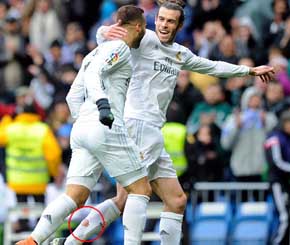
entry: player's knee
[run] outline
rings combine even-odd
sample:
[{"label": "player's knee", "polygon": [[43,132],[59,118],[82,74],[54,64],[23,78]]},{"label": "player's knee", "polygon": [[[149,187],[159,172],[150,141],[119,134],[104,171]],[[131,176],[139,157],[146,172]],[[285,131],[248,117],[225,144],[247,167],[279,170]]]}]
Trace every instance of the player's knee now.
[{"label": "player's knee", "polygon": [[80,185],[68,185],[66,189],[66,194],[76,203],[77,207],[80,207],[84,205],[88,198],[90,193],[89,189]]},{"label": "player's knee", "polygon": [[178,213],[182,214],[184,211],[186,207],[187,199],[187,195],[186,197],[185,193],[181,193],[176,196],[170,199],[170,201],[166,203],[167,208],[172,212]]},{"label": "player's knee", "polygon": [[72,200],[76,203],[77,207],[78,208],[82,206],[84,206],[85,203],[87,199],[86,197],[81,195],[79,196],[75,196],[75,195],[73,196],[67,195],[70,196]]},{"label": "player's knee", "polygon": [[145,195],[149,197],[152,195],[152,189],[149,183],[145,185],[144,191],[143,195]]},{"label": "player's knee", "polygon": [[182,193],[178,199],[177,204],[179,205],[177,205],[180,210],[183,211],[185,210],[187,202],[187,195],[186,197],[185,193]]},{"label": "player's knee", "polygon": [[152,194],[152,190],[151,186],[149,182],[145,182],[143,185],[139,185],[137,191],[136,195],[137,194],[144,195],[150,197]]},{"label": "player's knee", "polygon": [[140,184],[135,184],[131,186],[127,187],[126,187],[128,191],[129,194],[134,194],[145,195],[149,197],[152,195],[152,189],[149,183],[138,183]]},{"label": "player's knee", "polygon": [[78,197],[77,200],[75,200],[76,203],[78,208],[85,205],[85,204],[87,200],[88,196],[82,195]]},{"label": "player's knee", "polygon": [[147,184],[142,185],[144,186],[140,186],[133,191],[132,193],[137,194],[144,195],[150,197],[152,194],[152,189],[149,183]]}]

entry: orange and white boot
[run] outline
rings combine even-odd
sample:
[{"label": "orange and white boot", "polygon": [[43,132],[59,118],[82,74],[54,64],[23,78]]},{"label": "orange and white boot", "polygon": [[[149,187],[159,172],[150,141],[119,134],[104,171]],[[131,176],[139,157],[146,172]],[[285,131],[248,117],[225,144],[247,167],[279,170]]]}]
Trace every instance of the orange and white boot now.
[{"label": "orange and white boot", "polygon": [[37,243],[35,242],[31,236],[30,235],[27,239],[23,240],[20,241],[15,244],[16,245],[37,245]]}]

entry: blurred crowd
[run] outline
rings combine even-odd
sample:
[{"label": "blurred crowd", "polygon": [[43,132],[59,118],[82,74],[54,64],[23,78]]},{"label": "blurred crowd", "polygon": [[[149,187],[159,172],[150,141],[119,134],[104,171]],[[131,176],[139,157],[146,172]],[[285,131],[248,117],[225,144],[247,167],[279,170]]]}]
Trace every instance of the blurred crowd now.
[{"label": "blurred crowd", "polygon": [[[172,101],[169,106],[167,116],[168,122],[164,126],[165,145],[173,159],[184,188],[189,192],[194,181],[268,181],[268,170],[264,146],[267,135],[279,126],[278,122],[283,112],[290,109],[290,0],[188,0],[185,8],[186,16],[184,26],[177,36],[177,42],[188,47],[196,54],[206,58],[251,66],[267,64],[275,67],[275,79],[268,84],[264,84],[259,77],[242,77],[223,79],[185,71],[180,72]],[[14,123],[36,121],[45,127],[44,143],[37,146],[42,149],[44,158],[48,166],[46,170],[49,177],[44,185],[54,181],[57,187],[62,185],[71,154],[69,144],[72,121],[65,98],[85,55],[97,45],[95,35],[100,26],[114,23],[114,14],[117,8],[125,4],[135,4],[144,9],[148,28],[154,30],[154,19],[158,9],[155,0],[16,0],[0,0],[0,144],[2,148],[0,153],[0,171],[7,182],[7,164],[9,160],[9,172],[12,168],[13,150],[7,149],[13,140],[19,142],[19,138],[11,134],[6,129]],[[23,201],[22,196],[30,194],[35,196],[44,195],[44,188],[32,188],[22,187],[18,177],[18,183],[7,183],[17,194],[18,201]]]}]

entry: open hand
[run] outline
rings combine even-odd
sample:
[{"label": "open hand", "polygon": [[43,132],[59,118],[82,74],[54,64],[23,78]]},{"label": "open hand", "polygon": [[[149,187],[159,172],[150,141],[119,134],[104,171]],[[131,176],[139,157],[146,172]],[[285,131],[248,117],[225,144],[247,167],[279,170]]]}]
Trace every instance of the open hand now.
[{"label": "open hand", "polygon": [[103,37],[107,40],[113,40],[120,39],[127,35],[127,30],[125,28],[121,27],[121,23],[120,22],[116,22],[118,23],[109,26],[105,29],[103,33]]},{"label": "open hand", "polygon": [[264,65],[261,66],[250,68],[250,70],[249,74],[253,76],[259,76],[263,82],[268,82],[275,79],[274,76],[275,72],[273,67]]}]

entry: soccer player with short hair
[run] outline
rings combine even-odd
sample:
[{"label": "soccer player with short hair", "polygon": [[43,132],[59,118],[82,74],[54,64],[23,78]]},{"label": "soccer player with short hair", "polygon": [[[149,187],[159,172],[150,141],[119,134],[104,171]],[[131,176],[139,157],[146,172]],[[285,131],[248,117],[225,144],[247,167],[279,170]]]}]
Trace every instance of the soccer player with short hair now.
[{"label": "soccer player with short hair", "polygon": [[[151,193],[151,188],[149,184],[145,167],[141,164],[141,157],[138,148],[128,135],[123,116],[127,90],[132,71],[130,48],[138,48],[139,44],[145,33],[146,22],[141,8],[129,5],[120,8],[117,12],[117,20],[122,21],[122,26],[127,30],[129,35],[121,39],[104,43],[95,49],[86,56],[67,96],[67,101],[72,115],[76,120],[73,126],[71,137],[72,157],[67,175],[66,192],[46,207],[36,227],[29,238],[17,243],[17,245],[42,244],[64,221],[67,216],[78,207],[83,206],[93,188],[94,188],[103,168],[123,186],[129,194],[125,207],[123,216],[124,232],[124,244],[131,245],[140,243],[146,219],[146,209]],[[118,213],[119,211],[112,203],[109,212]],[[86,227],[90,228],[90,225],[96,225],[87,222]]]},{"label": "soccer player with short hair", "polygon": [[[160,197],[164,204],[164,208],[161,216],[159,229],[161,244],[176,245],[180,243],[183,214],[186,206],[187,198],[180,185],[169,154],[165,151],[161,129],[166,120],[166,111],[172,97],[178,73],[182,70],[187,70],[220,77],[244,76],[249,75],[260,76],[264,82],[270,80],[273,72],[273,67],[261,66],[252,68],[235,65],[219,61],[213,61],[196,56],[187,48],[174,42],[177,32],[182,26],[184,18],[183,4],[181,0],[169,0],[162,3],[155,20],[156,28],[155,32],[148,30],[142,40],[138,49],[132,49],[133,73],[128,90],[124,116],[129,134],[140,148],[144,158],[143,162],[147,167],[148,178],[153,191]],[[108,27],[101,27],[96,35],[99,43],[109,39],[121,38],[128,33],[118,23]],[[111,199],[122,212],[126,199],[126,192],[118,186],[117,196]],[[97,206],[104,214],[107,225],[119,217],[106,213],[108,200]],[[80,234],[84,237],[100,230],[100,225],[89,231],[85,227],[80,226],[75,230],[75,234]],[[90,214],[87,220],[100,219],[97,215]],[[72,242],[72,235],[68,239]]]}]

